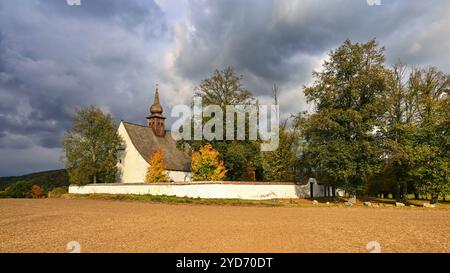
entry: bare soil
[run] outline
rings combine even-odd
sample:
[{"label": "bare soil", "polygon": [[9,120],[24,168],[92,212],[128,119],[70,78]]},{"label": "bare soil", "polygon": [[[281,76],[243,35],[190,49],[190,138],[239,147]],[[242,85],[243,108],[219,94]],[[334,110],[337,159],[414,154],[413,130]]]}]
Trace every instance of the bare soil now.
[{"label": "bare soil", "polygon": [[2,199],[0,203],[0,252],[67,252],[67,243],[74,240],[80,243],[82,252],[290,252],[368,252],[366,246],[370,241],[380,242],[382,252],[450,252],[450,209],[403,208],[325,207],[275,207],[196,205],[162,204],[132,201],[62,199],[20,200]]}]

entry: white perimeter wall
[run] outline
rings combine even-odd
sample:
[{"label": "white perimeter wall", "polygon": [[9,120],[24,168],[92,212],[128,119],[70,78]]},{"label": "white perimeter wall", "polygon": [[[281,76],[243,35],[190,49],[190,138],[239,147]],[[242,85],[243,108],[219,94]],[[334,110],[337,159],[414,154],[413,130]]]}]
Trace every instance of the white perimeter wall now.
[{"label": "white perimeter wall", "polygon": [[[186,183],[182,184],[178,183],[164,184],[103,184],[80,186],[69,186],[69,193],[78,194],[116,194],[161,195],[196,198],[210,198],[233,199],[263,200],[274,199],[280,199],[301,198],[310,197],[310,183],[305,185],[262,183],[242,184],[223,183],[195,182],[197,183]],[[314,197],[321,197],[324,193],[324,187],[314,183]]]}]

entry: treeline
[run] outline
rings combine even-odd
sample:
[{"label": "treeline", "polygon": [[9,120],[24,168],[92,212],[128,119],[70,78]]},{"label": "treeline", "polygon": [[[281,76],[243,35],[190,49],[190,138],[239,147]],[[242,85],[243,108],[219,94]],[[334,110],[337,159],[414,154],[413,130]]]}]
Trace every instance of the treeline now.
[{"label": "treeline", "polygon": [[56,170],[33,173],[21,176],[3,177],[0,178],[0,198],[42,198],[57,193],[67,192],[67,189],[69,185],[69,179],[66,169]]},{"label": "treeline", "polygon": [[[362,195],[386,197],[390,195],[403,200],[409,193],[431,195],[433,204],[440,197],[450,193],[450,156],[449,141],[450,117],[449,92],[450,76],[434,67],[408,67],[400,63],[392,67],[385,65],[384,48],[379,46],[375,40],[364,43],[353,43],[348,40],[335,50],[331,51],[321,70],[313,73],[314,82],[303,89],[308,102],[314,106],[314,111],[297,113],[289,120],[281,124],[278,149],[271,152],[261,152],[261,141],[245,140],[179,141],[180,147],[189,147],[195,159],[194,178],[216,177],[236,181],[306,181],[310,178],[315,178],[321,183],[336,189],[342,189],[351,195]],[[104,114],[96,107],[78,109],[73,127],[65,136],[63,146],[71,183],[82,184],[100,182],[114,182],[117,175],[117,154],[122,141],[118,135],[112,116]],[[216,71],[195,89],[195,96],[201,97],[203,105],[218,105],[225,113],[226,105],[258,105],[258,101],[251,92],[242,85],[242,78],[230,68]],[[149,171],[148,180],[168,180],[166,175],[161,176],[164,164],[155,154],[159,169]],[[274,103],[277,104],[278,89],[274,87]],[[204,124],[213,117],[203,117]],[[224,119],[222,128],[228,128]]]},{"label": "treeline", "polygon": [[[224,140],[204,141],[187,141],[194,152],[208,143],[218,152],[227,170],[226,178],[230,180],[305,181],[313,177],[323,184],[344,190],[351,195],[361,195],[385,197],[391,195],[397,199],[405,199],[408,194],[430,195],[433,203],[450,193],[449,142],[450,117],[449,92],[450,76],[434,67],[409,67],[400,63],[392,67],[385,66],[384,48],[379,46],[375,40],[364,43],[353,43],[348,40],[335,50],[331,51],[321,70],[313,73],[314,81],[310,86],[305,86],[303,90],[308,102],[316,109],[311,113],[303,112],[294,115],[293,119],[280,125],[280,145],[276,151],[263,153],[259,150],[259,141],[230,141]],[[195,96],[200,96],[205,105],[218,105],[224,109],[227,104],[258,104],[251,92],[242,86],[240,77],[235,74],[230,67],[222,71],[217,71],[197,87]],[[278,101],[276,87],[274,93],[274,102]]]},{"label": "treeline", "polygon": [[25,181],[30,182],[35,185],[38,185],[46,192],[56,187],[69,187],[69,181],[67,172],[64,168],[59,170],[55,170],[32,173],[26,175],[20,176],[0,177],[0,191],[5,190],[9,186],[19,181]]},{"label": "treeline", "polygon": [[433,203],[437,202],[439,195],[445,197],[450,192],[450,136],[450,99],[448,95],[450,83],[450,76],[433,67],[424,68],[416,67],[408,67],[400,63],[392,67],[386,67],[385,62],[384,49],[373,40],[363,44],[347,41],[337,49],[331,52],[321,71],[313,73],[315,82],[304,89],[307,100],[315,105],[315,113],[300,113],[295,120],[295,130],[299,131],[302,140],[301,147],[301,162],[306,174],[317,178],[321,183],[337,188],[341,188],[353,195],[360,194],[384,197],[391,193],[396,199],[405,199],[408,193],[430,195]]}]

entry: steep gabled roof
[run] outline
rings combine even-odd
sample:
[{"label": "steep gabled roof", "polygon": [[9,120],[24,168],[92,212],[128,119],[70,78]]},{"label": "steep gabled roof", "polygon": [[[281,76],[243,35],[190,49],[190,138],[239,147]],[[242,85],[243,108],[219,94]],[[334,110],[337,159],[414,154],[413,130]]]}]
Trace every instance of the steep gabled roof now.
[{"label": "steep gabled roof", "polygon": [[182,171],[191,172],[191,157],[186,153],[180,150],[176,146],[176,142],[172,137],[170,131],[166,131],[165,137],[159,137],[155,135],[151,127],[144,126],[122,121],[125,128],[134,146],[144,159],[148,161],[151,155],[159,148],[163,149],[164,153],[164,158],[167,170],[178,171]]}]

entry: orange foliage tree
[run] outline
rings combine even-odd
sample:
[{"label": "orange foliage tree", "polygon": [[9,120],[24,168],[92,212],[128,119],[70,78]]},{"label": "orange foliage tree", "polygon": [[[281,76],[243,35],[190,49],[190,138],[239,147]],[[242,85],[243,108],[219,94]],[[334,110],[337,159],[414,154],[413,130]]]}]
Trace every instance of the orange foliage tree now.
[{"label": "orange foliage tree", "polygon": [[37,199],[46,197],[45,196],[45,195],[39,185],[33,185],[32,187],[31,194],[32,198]]},{"label": "orange foliage tree", "polygon": [[164,153],[162,149],[158,149],[156,152],[151,155],[149,160],[150,164],[150,165],[147,170],[145,181],[147,183],[168,182],[170,181],[170,178],[167,173],[165,164],[164,159]]},{"label": "orange foliage tree", "polygon": [[194,152],[192,155],[192,166],[193,180],[198,181],[219,181],[224,180],[227,171],[224,165],[223,161],[219,161],[219,153],[217,150],[213,149],[211,145],[207,143],[207,145],[201,147],[198,152]]}]

